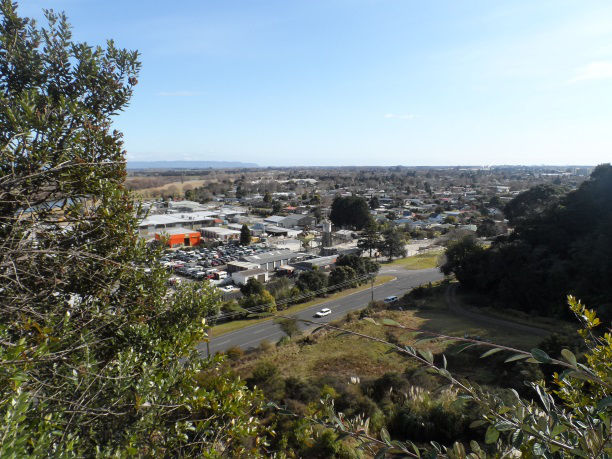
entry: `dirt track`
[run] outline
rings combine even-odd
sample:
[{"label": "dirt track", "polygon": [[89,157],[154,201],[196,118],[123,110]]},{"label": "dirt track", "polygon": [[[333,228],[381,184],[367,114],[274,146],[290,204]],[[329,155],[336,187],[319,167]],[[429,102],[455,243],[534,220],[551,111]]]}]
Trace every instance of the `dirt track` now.
[{"label": "dirt track", "polygon": [[447,287],[445,294],[445,297],[448,308],[453,313],[486,325],[504,327],[525,333],[531,333],[538,336],[544,337],[549,336],[551,332],[547,330],[522,324],[499,318],[484,315],[471,311],[467,310],[459,305],[456,299],[456,294],[457,284],[452,284]]}]

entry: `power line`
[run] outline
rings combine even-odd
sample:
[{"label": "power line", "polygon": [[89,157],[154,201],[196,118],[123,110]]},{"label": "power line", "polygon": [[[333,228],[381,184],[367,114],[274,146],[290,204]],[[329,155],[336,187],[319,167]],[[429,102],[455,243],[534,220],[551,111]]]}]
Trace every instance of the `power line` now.
[{"label": "power line", "polygon": [[[303,294],[276,302],[277,307],[291,303],[297,303],[304,299],[307,299],[334,290],[359,282],[370,279],[374,279],[376,275],[370,274],[365,274],[334,285],[325,287],[315,291],[304,292]],[[245,314],[245,312],[237,311],[233,312],[228,312],[208,317],[209,320],[217,322],[221,321]],[[262,312],[268,309],[272,306],[272,303],[264,303],[245,310],[247,314]]]}]

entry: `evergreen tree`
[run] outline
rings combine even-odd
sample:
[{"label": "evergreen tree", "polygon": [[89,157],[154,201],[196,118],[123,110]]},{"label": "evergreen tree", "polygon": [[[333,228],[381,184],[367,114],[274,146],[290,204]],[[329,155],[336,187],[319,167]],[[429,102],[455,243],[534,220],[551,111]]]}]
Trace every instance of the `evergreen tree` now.
[{"label": "evergreen tree", "polygon": [[360,249],[369,251],[369,256],[372,257],[372,251],[377,250],[380,245],[381,239],[381,235],[378,224],[372,219],[365,228],[361,234],[361,236],[358,240],[357,245]]},{"label": "evergreen tree", "polygon": [[390,262],[393,257],[405,257],[406,255],[405,240],[403,235],[400,231],[395,228],[390,228],[384,232],[383,236],[383,240],[380,245],[382,254],[387,257]]},{"label": "evergreen tree", "polygon": [[249,245],[251,241],[251,234],[250,230],[246,224],[243,224],[241,228],[240,237],[240,245]]},{"label": "evergreen tree", "polygon": [[355,196],[349,196],[347,197],[338,197],[333,201],[330,215],[330,219],[334,225],[341,227],[351,227],[359,230],[365,227],[371,221],[371,217],[368,205],[364,198]]},{"label": "evergreen tree", "polygon": [[194,283],[169,295],[166,273],[157,260],[160,253],[148,248],[138,236],[137,208],[124,185],[125,159],[120,132],[111,129],[112,117],[127,107],[140,67],[137,53],[116,48],[111,40],[104,49],[73,42],[65,15],[46,12],[48,26],[41,30],[31,20],[20,18],[11,0],[0,0],[0,418],[0,457],[171,456],[258,455],[259,427],[251,417],[260,409],[259,399],[220,367],[217,359],[202,360],[194,346],[207,338],[202,319],[217,312],[218,299],[209,287]]},{"label": "evergreen tree", "polygon": [[322,272],[317,269],[314,270],[301,272],[296,281],[296,286],[305,292],[310,291],[315,292],[323,289],[327,286],[328,280],[326,275]]}]

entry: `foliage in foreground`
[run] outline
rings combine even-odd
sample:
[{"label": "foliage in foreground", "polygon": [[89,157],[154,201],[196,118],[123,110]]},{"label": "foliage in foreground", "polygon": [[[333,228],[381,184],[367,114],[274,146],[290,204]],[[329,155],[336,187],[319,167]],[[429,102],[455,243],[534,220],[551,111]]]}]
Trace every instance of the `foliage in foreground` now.
[{"label": "foliage in foreground", "polygon": [[[463,348],[478,346],[489,348],[480,358],[487,358],[500,352],[508,353],[506,362],[524,361],[536,365],[555,365],[563,370],[553,374],[554,385],[548,387],[544,381],[529,383],[539,400],[528,400],[513,389],[509,390],[510,397],[486,390],[470,382],[458,379],[449,372],[445,355],[436,356],[423,347],[403,346],[387,343],[391,347],[417,361],[431,373],[445,378],[459,392],[458,401],[466,406],[477,406],[484,414],[482,418],[471,423],[472,428],[486,427],[484,445],[472,440],[468,449],[458,441],[447,447],[432,440],[431,447],[424,447],[401,435],[392,437],[386,428],[380,429],[380,436],[369,433],[371,419],[360,416],[348,418],[334,409],[333,404],[326,404],[327,418],[322,423],[338,432],[359,440],[361,448],[382,457],[388,454],[401,454],[412,457],[490,458],[513,457],[563,457],[608,458],[612,453],[612,433],[610,427],[612,412],[612,336],[608,330],[598,336],[594,330],[600,323],[594,312],[571,296],[568,300],[571,310],[583,325],[579,332],[588,350],[580,359],[568,349],[562,349],[559,359],[552,358],[543,350],[535,348],[528,352],[477,340],[432,334],[437,339],[462,343]],[[389,319],[383,319],[383,325],[405,329],[401,324]],[[351,334],[357,334],[349,330],[342,331]],[[360,335],[367,339],[375,338]]]},{"label": "foliage in foreground", "polygon": [[0,418],[0,457],[130,455],[161,456],[239,454],[257,455],[260,448],[259,424],[252,418],[260,409],[260,397],[223,371],[217,360],[200,360],[195,345],[207,338],[202,318],[216,311],[218,298],[206,287],[186,287],[171,293],[166,285],[167,275],[157,261],[159,254],[139,241],[135,214],[139,211],[124,186],[125,160],[120,133],[111,129],[111,118],[127,106],[140,66],[137,53],[119,49],[110,41],[104,49],[73,42],[65,16],[47,12],[48,27],[39,29],[33,21],[20,18],[12,1],[0,1]]}]

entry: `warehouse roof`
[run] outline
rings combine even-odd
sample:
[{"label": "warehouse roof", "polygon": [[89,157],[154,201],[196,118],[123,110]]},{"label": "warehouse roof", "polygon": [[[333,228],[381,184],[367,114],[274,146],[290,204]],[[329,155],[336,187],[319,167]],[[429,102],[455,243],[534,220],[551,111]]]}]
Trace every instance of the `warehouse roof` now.
[{"label": "warehouse roof", "polygon": [[267,217],[263,220],[266,222],[274,223],[278,223],[282,221],[287,217],[283,216],[278,216],[275,215]]},{"label": "warehouse roof", "polygon": [[179,227],[177,228],[169,228],[158,231],[158,234],[179,235],[180,234],[192,234],[197,233],[199,232],[188,228]]},{"label": "warehouse roof", "polygon": [[204,227],[199,230],[201,231],[205,231],[210,233],[214,233],[218,235],[231,235],[240,234],[240,231],[238,231],[226,228],[218,227]]},{"label": "warehouse roof", "polygon": [[243,261],[234,261],[227,263],[227,266],[235,266],[241,268],[245,268],[246,270],[255,269],[256,269],[258,265],[249,262]]},{"label": "warehouse roof", "polygon": [[258,264],[274,262],[284,260],[290,260],[300,258],[305,255],[300,253],[295,253],[288,250],[283,250],[281,251],[276,251],[268,252],[256,255],[242,257],[243,260],[253,263]]},{"label": "warehouse roof", "polygon": [[182,218],[172,215],[151,215],[146,218],[142,220],[139,226],[159,225],[163,225],[181,223],[184,221]]}]

